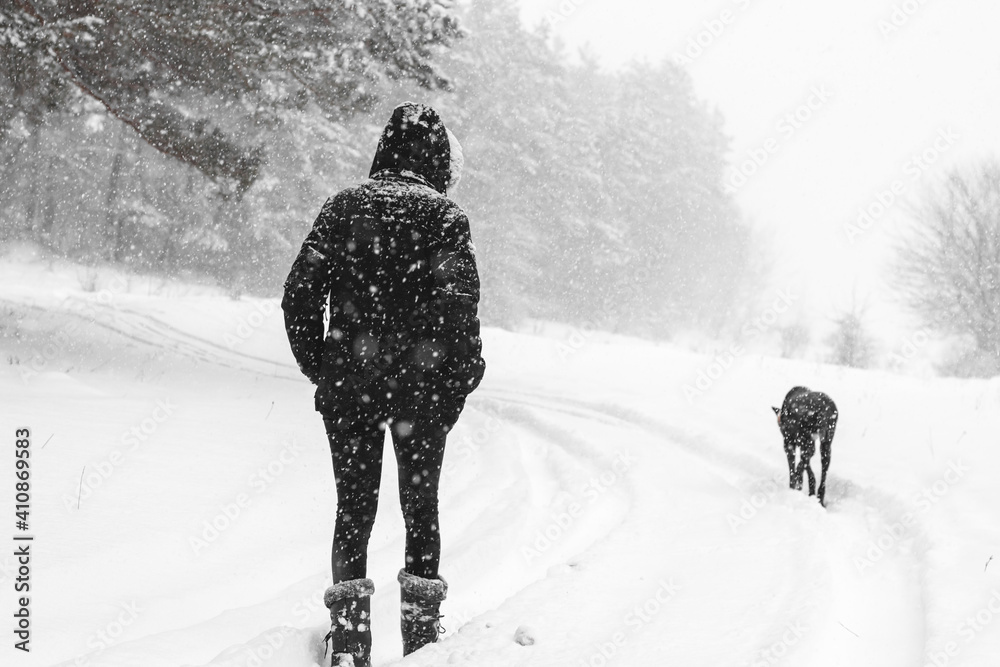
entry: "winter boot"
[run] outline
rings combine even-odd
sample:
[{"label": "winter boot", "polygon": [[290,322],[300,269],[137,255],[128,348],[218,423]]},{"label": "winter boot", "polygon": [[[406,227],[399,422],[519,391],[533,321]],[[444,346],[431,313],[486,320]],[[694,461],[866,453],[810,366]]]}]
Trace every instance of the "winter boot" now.
[{"label": "winter boot", "polygon": [[425,579],[400,570],[398,580],[401,586],[401,625],[404,657],[427,644],[436,642],[442,630],[440,623],[440,604],[447,596],[447,582],[439,576],[438,579]]},{"label": "winter boot", "polygon": [[330,609],[331,621],[331,629],[326,638],[330,645],[331,659],[330,667],[370,667],[371,636],[370,623],[370,599],[374,591],[374,585],[371,579],[364,578],[345,581],[336,584],[327,589],[324,596],[324,603]]}]

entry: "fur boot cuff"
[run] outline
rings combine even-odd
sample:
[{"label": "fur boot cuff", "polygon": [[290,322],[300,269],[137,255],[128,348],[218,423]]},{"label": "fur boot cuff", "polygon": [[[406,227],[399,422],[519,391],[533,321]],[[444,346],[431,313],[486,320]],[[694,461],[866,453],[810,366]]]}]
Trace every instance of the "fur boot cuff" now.
[{"label": "fur boot cuff", "polygon": [[374,585],[373,580],[366,578],[343,581],[333,585],[326,590],[324,596],[325,607],[329,608],[335,602],[342,599],[350,597],[369,597],[373,595],[374,591]]},{"label": "fur boot cuff", "polygon": [[425,601],[430,602],[440,602],[446,599],[448,587],[447,582],[439,575],[437,579],[427,579],[410,574],[401,569],[398,576],[398,581],[403,591],[416,596]]}]

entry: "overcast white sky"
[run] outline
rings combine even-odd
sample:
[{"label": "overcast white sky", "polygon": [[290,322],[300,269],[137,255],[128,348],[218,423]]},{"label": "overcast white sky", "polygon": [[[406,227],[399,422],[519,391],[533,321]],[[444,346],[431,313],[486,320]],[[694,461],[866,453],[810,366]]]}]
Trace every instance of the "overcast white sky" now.
[{"label": "overcast white sky", "polygon": [[[736,198],[747,218],[773,238],[776,288],[793,282],[806,286],[803,300],[810,320],[849,304],[852,292],[869,299],[871,327],[889,338],[907,335],[907,327],[886,297],[882,279],[893,220],[905,214],[904,200],[917,201],[943,169],[1000,152],[1000,2],[993,0],[746,0],[522,0],[525,21],[533,23],[548,17],[561,37],[573,46],[587,44],[611,66],[633,57],[692,56],[689,68],[699,95],[723,114],[732,143],[731,165],[743,164],[752,153],[771,148],[763,165],[736,190]],[[865,233],[849,242],[846,227],[896,181],[898,194],[883,216]],[[923,151],[940,152],[933,165],[923,167],[908,161]],[[798,110],[803,122],[791,124],[782,119]],[[701,52],[690,46],[700,41]]]}]

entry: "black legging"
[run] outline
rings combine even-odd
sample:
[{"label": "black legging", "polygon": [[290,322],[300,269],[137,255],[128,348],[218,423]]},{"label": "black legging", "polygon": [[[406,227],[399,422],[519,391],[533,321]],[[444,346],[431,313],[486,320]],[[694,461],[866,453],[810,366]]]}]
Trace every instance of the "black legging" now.
[{"label": "black legging", "polygon": [[[367,577],[367,548],[377,509],[381,472],[385,422],[375,417],[353,421],[349,425],[324,419],[330,444],[338,497],[336,523],[332,554],[333,582]],[[450,420],[407,418],[395,418],[389,426],[397,463],[400,501],[406,527],[406,572],[424,578],[437,578],[441,546],[438,519],[438,490],[447,434],[454,422]]]}]

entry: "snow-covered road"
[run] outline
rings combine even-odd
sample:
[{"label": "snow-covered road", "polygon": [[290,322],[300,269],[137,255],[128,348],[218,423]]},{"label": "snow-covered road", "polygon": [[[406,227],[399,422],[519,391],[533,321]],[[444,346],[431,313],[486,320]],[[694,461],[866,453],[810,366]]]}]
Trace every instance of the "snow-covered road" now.
[{"label": "snow-covered road", "polygon": [[[368,567],[378,589],[373,602],[376,665],[873,665],[995,665],[1000,652],[1000,573],[987,559],[1000,553],[1000,507],[992,495],[999,472],[1000,383],[921,379],[745,355],[695,401],[682,391],[710,359],[674,347],[558,329],[537,336],[487,330],[488,374],[449,441],[442,487],[443,573],[450,581],[443,642],[400,660],[395,576],[402,559],[402,528],[391,465],[387,465]],[[322,425],[289,356],[276,303],[196,294],[142,295],[129,288],[85,295],[68,274],[23,265],[0,272],[35,271],[32,281],[0,281],[3,326],[0,400],[9,407],[2,426],[29,425],[35,433],[34,651],[5,664],[307,666],[320,659],[335,493]],[[830,392],[841,406],[826,511],[802,493],[789,491],[780,438],[770,408],[795,383]],[[0,559],[3,590],[11,591],[10,557]]]}]

